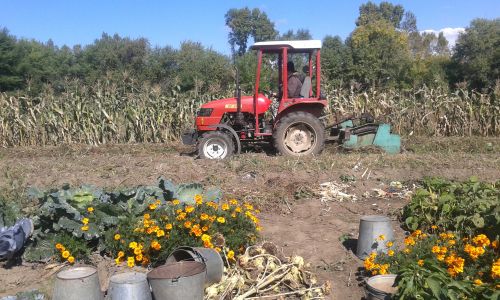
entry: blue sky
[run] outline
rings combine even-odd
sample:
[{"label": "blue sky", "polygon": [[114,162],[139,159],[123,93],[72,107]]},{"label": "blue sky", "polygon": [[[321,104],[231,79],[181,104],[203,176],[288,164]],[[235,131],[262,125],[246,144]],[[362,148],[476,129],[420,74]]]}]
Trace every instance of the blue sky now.
[{"label": "blue sky", "polygon": [[[338,1],[329,0],[306,1],[302,0],[274,1],[251,0],[253,1],[229,0],[196,1],[192,0],[177,1],[101,0],[83,0],[79,1],[63,0],[52,1],[18,0],[2,0],[0,8],[0,27],[8,28],[10,33],[19,37],[39,40],[44,42],[51,38],[58,46],[80,44],[85,45],[91,43],[104,32],[133,38],[146,37],[152,45],[178,47],[182,41],[189,40],[198,41],[207,46],[226,54],[230,52],[227,37],[228,31],[225,25],[224,16],[229,8],[256,7],[266,12],[281,33],[291,29],[295,30],[301,28],[309,29],[315,39],[321,39],[328,35],[338,35],[345,39],[354,28],[359,6],[367,1]],[[445,28],[462,28],[468,26],[471,20],[478,17],[491,19],[500,17],[500,0],[471,0],[443,1],[416,0],[412,1],[390,1],[395,4],[401,4],[406,9],[416,14],[419,30],[439,30]]]}]

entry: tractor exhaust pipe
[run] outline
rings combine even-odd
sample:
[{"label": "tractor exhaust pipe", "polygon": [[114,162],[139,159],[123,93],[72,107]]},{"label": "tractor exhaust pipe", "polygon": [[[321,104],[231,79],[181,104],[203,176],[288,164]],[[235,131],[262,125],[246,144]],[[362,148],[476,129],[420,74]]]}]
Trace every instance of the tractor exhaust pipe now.
[{"label": "tractor exhaust pipe", "polygon": [[235,92],[236,104],[236,110],[237,108],[235,123],[239,125],[245,125],[245,122],[243,114],[241,112],[241,90],[239,80],[239,70],[235,65],[236,71],[236,88]]}]

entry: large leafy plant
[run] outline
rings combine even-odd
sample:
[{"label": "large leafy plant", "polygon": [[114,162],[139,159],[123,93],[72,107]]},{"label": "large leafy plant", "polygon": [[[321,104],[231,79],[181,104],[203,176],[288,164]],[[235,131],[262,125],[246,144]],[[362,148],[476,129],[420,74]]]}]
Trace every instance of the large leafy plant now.
[{"label": "large leafy plant", "polygon": [[500,234],[500,193],[500,182],[492,183],[480,182],[474,177],[464,182],[454,182],[438,178],[428,178],[423,181],[423,186],[415,192],[410,203],[404,207],[402,216],[403,222],[403,227],[408,230],[413,231],[419,228],[425,230],[435,225],[448,230],[457,231],[471,235],[479,233],[486,233],[490,238],[494,238]]}]

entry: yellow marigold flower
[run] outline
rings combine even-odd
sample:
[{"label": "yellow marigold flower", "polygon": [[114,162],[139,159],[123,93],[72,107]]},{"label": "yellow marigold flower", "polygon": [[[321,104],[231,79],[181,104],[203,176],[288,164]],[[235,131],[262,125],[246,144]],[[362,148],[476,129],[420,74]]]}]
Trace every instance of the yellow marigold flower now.
[{"label": "yellow marigold flower", "polygon": [[198,194],[197,193],[194,197],[194,199],[196,203],[200,202],[200,204],[202,203],[203,199],[202,195]]},{"label": "yellow marigold flower", "polygon": [[90,214],[91,213],[94,211],[94,208],[92,207],[88,207],[87,210]]},{"label": "yellow marigold flower", "polygon": [[472,282],[474,282],[474,285],[479,286],[483,284],[482,280],[480,279],[476,279]]},{"label": "yellow marigold flower", "polygon": [[262,227],[261,226],[257,226],[256,229],[257,231],[261,231],[262,229]]},{"label": "yellow marigold flower", "polygon": [[172,202],[173,205],[179,205],[180,203],[181,202],[177,199],[174,199]]},{"label": "yellow marigold flower", "polygon": [[121,261],[119,258],[116,258],[115,261],[116,265],[120,265]]},{"label": "yellow marigold flower", "polygon": [[73,264],[75,262],[75,258],[73,256],[69,256],[67,259],[67,261],[71,264]]},{"label": "yellow marigold flower", "polygon": [[184,227],[187,228],[191,228],[192,224],[190,221],[186,221],[185,223],[184,221]]},{"label": "yellow marigold flower", "polygon": [[229,210],[229,205],[227,203],[223,203],[225,204],[222,204],[221,209],[225,211],[228,210]]},{"label": "yellow marigold flower", "polygon": [[415,237],[417,237],[421,235],[422,233],[422,231],[418,229],[414,231],[411,235]]},{"label": "yellow marigold flower", "polygon": [[232,250],[228,251],[227,256],[227,257],[229,260],[233,260],[234,258],[235,253],[233,252],[235,251]]},{"label": "yellow marigold flower", "polygon": [[161,249],[161,246],[159,242],[157,241],[152,241],[151,244],[151,248],[153,248],[153,249],[158,251],[159,250]]},{"label": "yellow marigold flower", "polygon": [[64,248],[64,247],[61,243],[57,243],[55,246],[56,249],[60,250]]},{"label": "yellow marigold flower", "polygon": [[378,271],[376,270],[374,270],[370,273],[373,275],[377,275],[378,273]]},{"label": "yellow marigold flower", "polygon": [[388,241],[386,244],[387,247],[392,247],[393,246],[393,242],[392,241]]},{"label": "yellow marigold flower", "polygon": [[142,252],[142,250],[141,249],[137,247],[137,248],[134,249],[134,254],[137,255],[141,254]]},{"label": "yellow marigold flower", "polygon": [[144,214],[143,218],[144,216],[144,220],[149,220],[150,219],[150,215],[151,214],[148,213]]},{"label": "yellow marigold flower", "polygon": [[200,220],[208,220],[209,218],[208,214],[204,213],[203,212],[200,216]]},{"label": "yellow marigold flower", "polygon": [[131,268],[135,266],[135,262],[133,261],[128,260],[127,262],[127,266],[130,268]]},{"label": "yellow marigold flower", "polygon": [[387,256],[393,256],[395,252],[393,250],[389,250],[387,254],[389,255]]},{"label": "yellow marigold flower", "polygon": [[211,241],[211,236],[206,234],[203,234],[201,237],[202,241],[206,242],[207,241]]},{"label": "yellow marigold flower", "polygon": [[82,223],[85,225],[87,225],[89,223],[89,219],[85,217],[85,218],[82,219]]},{"label": "yellow marigold flower", "polygon": [[241,207],[236,207],[235,210],[235,212],[240,213],[242,211]]},{"label": "yellow marigold flower", "polygon": [[253,206],[251,204],[247,203],[245,203],[244,206],[246,210],[253,210]]},{"label": "yellow marigold flower", "polygon": [[157,207],[157,205],[153,203],[152,204],[148,204],[150,205],[148,206],[150,210],[155,210]]},{"label": "yellow marigold flower", "polygon": [[84,231],[88,231],[89,227],[88,225],[85,225],[81,227],[81,230]]},{"label": "yellow marigold flower", "polygon": [[225,218],[221,216],[222,217],[219,217],[217,218],[217,222],[221,223],[225,223]]},{"label": "yellow marigold flower", "polygon": [[165,227],[167,230],[171,230],[173,227],[174,226],[170,223],[169,223],[165,225]]},{"label": "yellow marigold flower", "polygon": [[217,218],[217,216],[213,215],[209,217],[209,221],[212,222],[214,222]]},{"label": "yellow marigold flower", "polygon": [[165,236],[165,232],[162,230],[158,230],[156,233],[158,238],[159,237]]},{"label": "yellow marigold flower", "polygon": [[439,234],[439,237],[444,240],[445,239],[447,239],[448,235],[446,233],[443,233]]},{"label": "yellow marigold flower", "polygon": [[235,213],[232,213],[231,216],[232,218],[236,218],[237,217]]},{"label": "yellow marigold flower", "polygon": [[192,206],[189,205],[185,207],[185,211],[186,213],[190,213],[194,211],[196,209]]},{"label": "yellow marigold flower", "polygon": [[70,256],[70,252],[66,250],[62,252],[62,257],[66,259],[67,258]]},{"label": "yellow marigold flower", "polygon": [[453,233],[447,233],[447,239],[453,239],[455,237]]},{"label": "yellow marigold flower", "polygon": [[129,244],[129,248],[133,249],[137,248],[137,244],[138,246],[137,242],[130,242]]},{"label": "yellow marigold flower", "polygon": [[120,240],[121,239],[121,235],[119,234],[115,234],[114,236],[114,240]]},{"label": "yellow marigold flower", "polygon": [[219,253],[222,251],[220,247],[215,247],[214,250]]},{"label": "yellow marigold flower", "polygon": [[238,201],[235,199],[230,199],[229,202],[231,205],[238,205]]},{"label": "yellow marigold flower", "polygon": [[122,251],[119,251],[118,254],[118,258],[124,257],[125,255],[126,254]]},{"label": "yellow marigold flower", "polygon": [[202,229],[203,232],[205,232],[209,230],[208,226],[203,226]]},{"label": "yellow marigold flower", "polygon": [[184,220],[186,218],[186,214],[187,213],[183,212],[179,214],[176,218],[178,221]]},{"label": "yellow marigold flower", "polygon": [[437,260],[439,261],[443,261],[445,259],[445,255],[444,254],[440,254],[436,256]]},{"label": "yellow marigold flower", "polygon": [[439,226],[433,225],[432,224],[431,229],[436,230],[438,227]]},{"label": "yellow marigold flower", "polygon": [[477,246],[482,247],[486,247],[490,245],[490,241],[486,235],[482,234],[479,235],[473,238],[473,243]]},{"label": "yellow marigold flower", "polygon": [[136,254],[135,260],[138,261],[142,261],[143,259],[143,255],[141,254],[137,255]]},{"label": "yellow marigold flower", "polygon": [[440,248],[440,252],[438,253],[442,254],[446,254],[448,249],[446,249],[448,248],[444,246]]},{"label": "yellow marigold flower", "polygon": [[432,253],[439,254],[440,252],[440,247],[435,245],[435,246],[432,247],[431,251]]},{"label": "yellow marigold flower", "polygon": [[491,247],[494,249],[498,249],[499,247],[500,242],[498,240],[494,240],[496,241],[491,242]]},{"label": "yellow marigold flower", "polygon": [[411,249],[407,248],[406,248],[402,251],[406,254],[407,254],[411,253]]},{"label": "yellow marigold flower", "polygon": [[448,242],[448,245],[452,246],[456,244],[456,241],[452,239],[451,238]]},{"label": "yellow marigold flower", "polygon": [[415,245],[415,239],[414,241],[413,237],[409,236],[404,239],[404,244],[408,246],[412,246]]},{"label": "yellow marigold flower", "polygon": [[424,260],[420,259],[421,260],[417,260],[419,261],[417,262],[419,266],[423,266],[424,264]]}]

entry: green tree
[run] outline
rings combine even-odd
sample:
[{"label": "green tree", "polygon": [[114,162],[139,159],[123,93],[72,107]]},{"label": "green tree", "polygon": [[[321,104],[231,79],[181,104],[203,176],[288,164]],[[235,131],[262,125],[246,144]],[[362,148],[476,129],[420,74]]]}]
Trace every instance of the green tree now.
[{"label": "green tree", "polygon": [[467,81],[472,88],[483,89],[491,87],[495,85],[495,81],[500,78],[500,18],[492,20],[482,19],[477,19],[473,20],[468,28],[466,28],[465,33],[460,34],[454,49],[453,60],[456,67],[450,70],[457,71],[457,77],[453,79],[456,81]]},{"label": "green tree", "polygon": [[307,29],[298,29],[295,33],[294,30],[289,30],[283,34],[278,38],[281,40],[308,40],[312,39],[312,36],[309,30]]},{"label": "green tree", "polygon": [[352,67],[352,58],[349,47],[345,44],[339,36],[331,37],[333,36],[326,36],[323,41],[323,45],[321,54],[322,60],[322,71],[329,82],[337,85],[341,85],[348,82],[350,78],[349,72]]},{"label": "green tree", "polygon": [[8,30],[4,28],[0,30],[0,91],[6,91],[16,89],[21,87],[23,83],[22,78],[17,70],[17,68],[19,61],[19,57],[17,49],[16,40],[13,36],[9,35]]},{"label": "green tree", "polygon": [[396,28],[400,28],[400,25],[403,18],[404,12],[404,8],[400,5],[394,5],[388,2],[382,2],[378,5],[370,1],[366,3],[361,5],[359,9],[359,16],[356,22],[356,26],[364,26],[377,21],[384,20]]},{"label": "green tree", "polygon": [[353,64],[353,76],[358,82],[378,87],[400,85],[408,81],[408,73],[410,58],[407,35],[395,29],[393,25],[385,20],[377,20],[365,25],[358,26],[350,36],[349,43],[352,52]]},{"label": "green tree", "polygon": [[229,38],[229,43],[231,47],[232,53],[240,56],[246,53],[248,40],[251,36],[256,42],[260,41],[273,39],[277,36],[277,32],[274,27],[274,23],[270,21],[266,13],[261,11],[257,8],[251,10],[247,7],[240,9],[230,9],[225,16],[225,23],[231,30],[228,36]]}]

